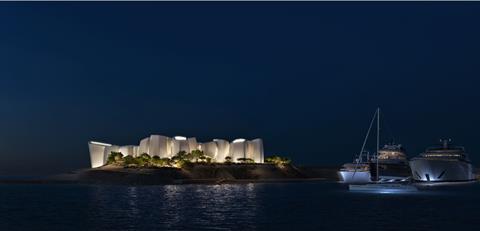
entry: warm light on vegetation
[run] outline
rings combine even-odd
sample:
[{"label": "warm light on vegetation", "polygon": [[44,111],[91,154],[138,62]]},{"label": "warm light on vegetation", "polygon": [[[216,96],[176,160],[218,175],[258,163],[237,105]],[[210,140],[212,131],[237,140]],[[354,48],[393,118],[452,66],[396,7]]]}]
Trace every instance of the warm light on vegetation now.
[{"label": "warm light on vegetation", "polygon": [[[171,158],[160,158],[159,156],[155,156],[151,157],[148,153],[144,153],[136,157],[129,155],[123,157],[123,154],[120,152],[112,152],[108,157],[107,164],[112,165],[122,166],[128,168],[134,168],[149,167],[153,168],[170,167],[182,168],[195,163],[204,163],[208,164],[212,163],[212,157],[205,155],[203,151],[199,150],[194,150],[188,153],[189,152],[181,151],[179,152]],[[287,158],[274,156],[266,159],[266,163],[273,163],[283,165],[290,163],[290,160]],[[251,164],[256,162],[252,159],[248,158],[238,158],[237,161],[241,164]],[[225,159],[224,163],[229,164],[233,163],[232,157],[228,156]]]},{"label": "warm light on vegetation", "polygon": [[291,163],[291,160],[289,158],[278,156],[270,156],[265,159],[265,162],[268,163],[279,165],[286,165]]},{"label": "warm light on vegetation", "polygon": [[237,161],[241,163],[255,163],[253,159],[249,158],[237,158]]},{"label": "warm light on vegetation", "polygon": [[230,163],[232,162],[232,157],[228,156],[226,156],[225,159],[225,163],[229,164]]}]

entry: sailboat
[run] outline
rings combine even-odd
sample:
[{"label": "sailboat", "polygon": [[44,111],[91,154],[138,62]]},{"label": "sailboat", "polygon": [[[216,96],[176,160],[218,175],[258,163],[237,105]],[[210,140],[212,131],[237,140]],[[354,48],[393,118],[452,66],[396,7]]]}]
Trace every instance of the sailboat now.
[{"label": "sailboat", "polygon": [[[377,119],[376,144],[376,153],[373,161],[375,164],[373,169],[370,169],[370,172],[374,171],[375,175],[375,178],[368,182],[360,182],[364,184],[352,184],[357,182],[350,182],[353,183],[349,185],[349,190],[352,191],[373,192],[388,193],[411,192],[418,191],[418,189],[412,185],[386,182],[380,180],[379,162],[380,144],[380,108],[377,109],[371,122],[362,146],[362,151],[361,149],[360,156],[364,151],[365,145],[367,140],[375,118]],[[357,170],[356,166],[352,177],[353,179],[355,175]]]},{"label": "sailboat", "polygon": [[[377,118],[377,128],[379,131],[379,125],[380,121],[379,114],[379,109],[377,109],[374,114],[370,123],[367,133],[365,137],[358,157],[354,159],[353,163],[347,163],[341,166],[343,167],[338,171],[339,179],[340,177],[340,182],[345,183],[368,183],[375,179],[372,178],[372,163],[371,165],[372,160],[370,157],[369,152],[365,151],[365,146],[369,136],[371,130],[376,118]],[[364,156],[367,158],[364,161]]]}]

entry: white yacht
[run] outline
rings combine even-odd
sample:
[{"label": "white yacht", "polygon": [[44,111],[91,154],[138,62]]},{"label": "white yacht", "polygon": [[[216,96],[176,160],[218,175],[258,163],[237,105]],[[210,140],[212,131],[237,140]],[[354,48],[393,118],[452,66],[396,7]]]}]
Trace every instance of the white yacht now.
[{"label": "white yacht", "polygon": [[449,144],[451,140],[441,140],[442,144],[441,146],[427,148],[425,152],[410,160],[410,166],[414,180],[424,182],[446,182],[467,181],[471,181],[475,180],[475,176],[472,165],[465,151],[464,147],[458,146],[453,146]]},{"label": "white yacht", "polygon": [[[366,135],[364,139],[362,147],[358,156],[354,159],[353,163],[346,163],[339,169],[338,174],[341,183],[350,183],[359,184],[372,182],[372,170],[376,172],[376,167],[375,170],[371,169],[371,165],[372,165],[370,156],[369,152],[365,151],[365,146],[371,130],[376,118],[377,118],[377,148],[378,150],[379,130],[380,122],[379,113],[380,115],[379,109],[377,109],[370,123],[370,125]],[[366,160],[363,159],[365,155]]]},{"label": "white yacht", "polygon": [[371,182],[371,176],[370,167],[368,163],[362,163],[358,162],[356,163],[347,163],[343,165],[342,166],[338,173],[341,182],[346,183],[366,183]]}]

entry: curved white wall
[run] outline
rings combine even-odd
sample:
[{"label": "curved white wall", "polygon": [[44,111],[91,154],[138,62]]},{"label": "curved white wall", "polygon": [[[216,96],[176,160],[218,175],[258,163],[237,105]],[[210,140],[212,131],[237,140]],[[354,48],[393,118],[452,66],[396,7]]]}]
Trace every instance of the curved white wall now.
[{"label": "curved white wall", "polygon": [[217,144],[214,142],[205,142],[207,143],[202,143],[202,150],[205,155],[209,156],[214,159],[217,161],[215,162],[220,162],[223,160],[218,160],[220,159],[216,158],[217,154]]},{"label": "curved white wall", "polygon": [[190,152],[188,140],[186,138],[182,137],[181,138],[183,139],[178,139],[176,136],[175,138],[171,139],[172,153],[173,156],[177,154],[177,153],[181,151]]},{"label": "curved white wall", "polygon": [[192,137],[190,138],[187,139],[188,145],[188,147],[189,151],[198,150],[198,145],[197,141],[195,137]]},{"label": "curved white wall", "polygon": [[140,155],[144,153],[149,153],[149,149],[150,137],[145,137],[147,138],[142,139],[140,142],[138,153],[138,155]]},{"label": "curved white wall", "polygon": [[127,145],[125,146],[121,146],[118,151],[122,153],[124,157],[128,155],[132,156],[136,156],[135,153],[135,147],[137,146],[131,145]]},{"label": "curved white wall", "polygon": [[162,158],[171,158],[180,151],[190,152],[197,149],[201,150],[207,155],[213,158],[214,162],[224,162],[226,156],[230,156],[234,162],[238,162],[238,158],[251,158],[257,163],[264,163],[263,141],[260,139],[256,139],[248,141],[244,139],[237,139],[230,143],[226,140],[216,139],[210,142],[202,143],[197,142],[195,137],[188,138],[180,137],[171,138],[160,135],[152,135],[141,140],[139,146],[129,145],[120,147],[118,146],[92,141],[88,143],[89,147],[91,164],[92,168],[103,166],[111,152],[121,152],[124,156],[129,155],[136,157],[143,153],[146,153],[152,156],[158,156]]},{"label": "curved white wall", "polygon": [[115,145],[113,145],[111,146],[105,147],[104,154],[104,163],[106,163],[109,155],[112,153],[110,152],[119,152],[119,146]]},{"label": "curved white wall", "polygon": [[236,140],[230,144],[230,151],[229,156],[233,157],[232,158],[232,161],[237,162],[239,158],[245,158],[246,156],[246,141],[242,139],[238,139]]},{"label": "curved white wall", "polygon": [[149,145],[149,150],[148,154],[152,156],[158,156],[162,158],[170,156],[170,152],[168,142],[169,144],[169,138],[164,136],[158,135],[152,135],[150,136]]},{"label": "curved white wall", "polygon": [[225,157],[229,156],[230,147],[230,143],[228,141],[219,139],[215,139],[214,142],[216,143],[217,147],[217,153],[216,158],[215,156],[217,162],[223,162],[225,161]]},{"label": "curved white wall", "polygon": [[247,154],[246,152],[247,158],[252,158],[255,162],[256,163],[264,163],[263,142],[261,139],[253,139],[255,140],[248,141],[247,144]]},{"label": "curved white wall", "polygon": [[105,163],[104,152],[105,154],[105,145],[96,144],[91,142],[88,142],[89,151],[90,155],[91,168],[95,168],[103,166]]}]

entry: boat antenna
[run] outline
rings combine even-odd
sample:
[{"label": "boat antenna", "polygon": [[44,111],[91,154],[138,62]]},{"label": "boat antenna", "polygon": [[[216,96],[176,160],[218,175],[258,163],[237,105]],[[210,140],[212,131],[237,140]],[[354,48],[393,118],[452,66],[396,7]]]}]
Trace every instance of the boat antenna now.
[{"label": "boat antenna", "polygon": [[[377,117],[378,110],[376,110],[373,116],[371,121],[366,135],[363,142],[361,150],[358,156],[360,160],[363,154],[366,143],[370,133],[372,127],[376,117]],[[359,164],[359,160],[358,161],[357,159],[354,172],[352,176],[352,179],[355,175]],[[369,161],[371,160],[366,160]],[[354,158],[355,160],[355,157]]]},{"label": "boat antenna", "polygon": [[380,132],[380,108],[377,108],[377,139],[376,162],[376,180],[378,183],[379,179],[379,168],[378,164],[379,150]]}]

